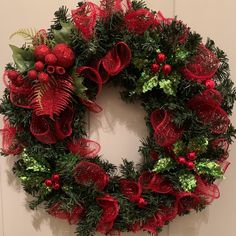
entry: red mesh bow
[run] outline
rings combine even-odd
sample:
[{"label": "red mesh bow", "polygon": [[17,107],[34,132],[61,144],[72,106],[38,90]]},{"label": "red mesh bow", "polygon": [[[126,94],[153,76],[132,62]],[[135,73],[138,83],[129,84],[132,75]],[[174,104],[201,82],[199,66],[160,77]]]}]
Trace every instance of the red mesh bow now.
[{"label": "red mesh bow", "polygon": [[210,126],[210,130],[214,133],[219,134],[226,132],[228,128],[229,123],[229,119],[227,114],[221,107],[219,103],[221,99],[217,93],[213,93],[217,96],[213,100],[213,94],[211,90],[211,93],[207,92],[202,93],[204,94],[199,94],[195,95],[192,99],[189,100],[188,104],[187,104],[189,108],[195,111],[197,115],[204,124]]},{"label": "red mesh bow", "polygon": [[91,112],[98,113],[102,111],[103,110],[101,106],[100,106],[95,102],[90,100],[80,99],[81,103],[85,105]]},{"label": "red mesh bow", "polygon": [[59,202],[57,203],[56,203],[49,208],[48,211],[49,214],[60,219],[64,219],[68,221],[71,224],[77,224],[78,220],[80,219],[84,212],[84,208],[80,205],[77,205],[69,211],[66,210],[61,208],[61,203]]},{"label": "red mesh bow", "polygon": [[150,190],[154,192],[163,193],[169,193],[173,191],[173,189],[171,183],[165,180],[159,175],[155,173],[151,172],[144,172],[139,178],[139,183],[141,184],[142,188],[146,190]]},{"label": "red mesh bow", "polygon": [[187,79],[193,80],[197,80],[200,82],[210,79],[214,76],[219,67],[219,60],[213,52],[212,52],[203,45],[201,44],[198,48],[196,55],[194,56],[186,66],[183,71]]},{"label": "red mesh bow", "polygon": [[94,141],[88,139],[82,138],[77,140],[73,140],[69,142],[68,142],[67,146],[70,151],[71,152],[76,155],[78,154],[83,157],[89,158],[93,158],[96,157],[99,152],[101,148],[100,144]]},{"label": "red mesh bow", "polygon": [[164,110],[158,109],[151,113],[151,117],[150,118],[152,126],[154,130],[154,137],[156,141],[157,144],[163,147],[166,147],[171,145],[177,141],[182,135],[182,129],[176,127],[171,121],[171,116],[170,112]]},{"label": "red mesh bow", "polygon": [[48,38],[47,33],[45,29],[42,29],[38,31],[35,35],[33,41],[33,45],[35,46],[43,44],[46,44],[48,40],[47,38],[47,36]]},{"label": "red mesh bow", "polygon": [[155,235],[157,235],[158,234],[157,229],[158,228],[163,226],[165,222],[164,223],[161,215],[161,213],[160,215],[158,211],[152,218],[147,219],[145,223],[143,224],[142,229],[147,231]]},{"label": "red mesh bow", "polygon": [[115,220],[118,215],[119,211],[119,205],[117,200],[113,197],[107,194],[103,197],[100,197],[96,199],[98,204],[103,210],[102,216],[97,224],[96,229],[98,232],[106,234],[112,230],[113,226]]},{"label": "red mesh bow", "polygon": [[96,186],[98,190],[102,191],[105,188],[109,181],[109,177],[103,169],[98,165],[97,164],[86,161],[82,161],[78,163],[74,171],[74,177],[77,183],[85,185],[91,183],[92,183]]},{"label": "red mesh bow", "polygon": [[23,150],[23,145],[17,140],[16,135],[17,131],[17,127],[12,127],[7,119],[4,119],[4,125],[3,129],[0,129],[0,131],[2,134],[2,152],[8,155],[16,155],[20,154]]}]

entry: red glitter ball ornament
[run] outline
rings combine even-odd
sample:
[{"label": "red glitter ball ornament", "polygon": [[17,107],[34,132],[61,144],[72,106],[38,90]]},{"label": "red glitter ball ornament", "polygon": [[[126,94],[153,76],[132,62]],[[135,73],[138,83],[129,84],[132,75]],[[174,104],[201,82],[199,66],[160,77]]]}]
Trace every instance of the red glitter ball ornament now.
[{"label": "red glitter ball ornament", "polygon": [[57,61],[57,57],[53,54],[51,53],[45,56],[45,63],[49,65],[56,65]]},{"label": "red glitter ball ornament", "polygon": [[56,182],[59,181],[60,177],[60,175],[58,174],[53,174],[52,176],[52,180]]},{"label": "red glitter ball ornament", "polygon": [[151,65],[151,70],[153,74],[157,73],[159,69],[160,66],[158,64],[154,63]]},{"label": "red glitter ball ornament", "polygon": [[192,162],[187,162],[186,164],[189,169],[191,170],[195,168],[195,166],[194,162],[190,161]]},{"label": "red glitter ball ornament", "polygon": [[162,70],[165,76],[166,74],[166,76],[169,75],[172,69],[171,65],[167,64],[165,64],[162,68]]},{"label": "red glitter ball ornament", "polygon": [[178,162],[181,164],[186,164],[186,160],[185,157],[181,156],[179,157],[178,158]]},{"label": "red glitter ball ornament", "polygon": [[8,70],[7,73],[8,78],[11,80],[16,80],[19,75],[19,73],[17,71],[13,70]]},{"label": "red glitter ball ornament", "polygon": [[45,60],[45,56],[49,54],[51,50],[44,44],[37,46],[34,51],[34,53],[36,60],[43,61]]},{"label": "red glitter ball ornament", "polygon": [[159,63],[163,63],[166,59],[166,55],[163,53],[158,53],[156,57],[156,61]]},{"label": "red glitter ball ornament", "polygon": [[44,183],[47,187],[53,186],[52,185],[52,180],[50,179],[46,179]]},{"label": "red glitter ball ornament", "polygon": [[49,75],[48,74],[44,72],[40,72],[38,76],[39,81],[43,83],[47,83],[49,80]]},{"label": "red glitter ball ornament", "polygon": [[60,67],[61,66],[65,68],[68,68],[72,66],[74,62],[75,58],[74,52],[72,50],[67,44],[65,44],[61,43],[63,44],[58,44],[54,47],[52,51],[55,56],[57,57],[57,63]]},{"label": "red glitter ball ornament", "polygon": [[191,152],[187,154],[188,159],[191,160],[195,160],[196,158],[197,157],[195,152]]},{"label": "red glitter ball ornament", "polygon": [[57,190],[61,188],[59,187],[61,187],[59,183],[54,183],[53,185],[53,189]]},{"label": "red glitter ball ornament", "polygon": [[29,70],[27,74],[29,79],[37,79],[37,71],[35,70],[30,70],[30,72]]},{"label": "red glitter ball ornament", "polygon": [[206,88],[210,89],[214,89],[215,87],[215,82],[212,80],[206,80],[205,84]]},{"label": "red glitter ball ornament", "polygon": [[34,66],[35,70],[39,71],[43,71],[44,67],[44,63],[40,61],[37,61]]}]

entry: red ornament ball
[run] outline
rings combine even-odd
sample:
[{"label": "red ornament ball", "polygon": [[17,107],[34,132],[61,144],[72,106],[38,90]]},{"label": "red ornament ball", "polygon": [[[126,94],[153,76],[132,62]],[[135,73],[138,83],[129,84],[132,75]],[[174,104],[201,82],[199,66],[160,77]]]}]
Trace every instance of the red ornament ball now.
[{"label": "red ornament ball", "polygon": [[51,50],[44,44],[37,46],[34,51],[34,53],[36,60],[44,61],[45,57],[45,56],[49,54]]},{"label": "red ornament ball", "polygon": [[197,156],[195,152],[191,152],[187,154],[188,159],[191,160],[195,160]]},{"label": "red ornament ball", "polygon": [[205,85],[207,89],[214,89],[215,87],[215,82],[214,81],[209,79],[210,80],[206,80]]},{"label": "red ornament ball", "polygon": [[159,63],[163,63],[166,59],[166,55],[163,53],[158,53],[156,57],[156,61]]},{"label": "red ornament ball", "polygon": [[187,162],[187,164],[186,164],[189,169],[191,170],[195,168],[195,166],[194,162],[190,161],[191,162]]},{"label": "red ornament ball", "polygon": [[44,183],[47,187],[48,187],[52,186],[52,182],[51,179],[46,179]]},{"label": "red ornament ball", "polygon": [[169,75],[172,69],[171,65],[167,64],[165,64],[162,68],[162,70],[165,76],[166,74],[166,76]]},{"label": "red ornament ball", "polygon": [[19,75],[19,72],[18,72],[14,70],[8,70],[7,73],[8,78],[12,81],[12,80],[16,80]]},{"label": "red ornament ball", "polygon": [[59,187],[61,187],[59,183],[54,183],[53,185],[53,189],[57,190],[61,188]]},{"label": "red ornament ball", "polygon": [[61,66],[65,68],[68,68],[72,66],[74,62],[75,58],[74,52],[72,50],[67,44],[65,44],[61,43],[63,44],[58,44],[54,47],[52,51],[55,56],[57,57],[57,63],[60,67]]},{"label": "red ornament ball", "polygon": [[179,157],[178,158],[178,162],[183,165],[186,164],[186,160],[185,157],[181,156]]},{"label": "red ornament ball", "polygon": [[34,66],[35,70],[39,71],[43,71],[44,67],[44,63],[40,61],[37,61]]},{"label": "red ornament ball", "polygon": [[37,79],[37,71],[35,70],[30,70],[30,72],[29,70],[27,74],[29,79],[34,79],[32,80]]},{"label": "red ornament ball", "polygon": [[49,80],[49,75],[48,74],[44,72],[40,72],[38,75],[38,77],[39,81],[43,83],[47,83]]},{"label": "red ornament ball", "polygon": [[45,56],[45,63],[49,65],[56,65],[57,61],[57,57],[53,54],[51,53]]},{"label": "red ornament ball", "polygon": [[53,174],[52,176],[52,180],[56,182],[59,181],[60,177],[60,175],[58,174]]},{"label": "red ornament ball", "polygon": [[160,67],[158,64],[154,63],[151,65],[151,70],[153,74],[157,73]]}]

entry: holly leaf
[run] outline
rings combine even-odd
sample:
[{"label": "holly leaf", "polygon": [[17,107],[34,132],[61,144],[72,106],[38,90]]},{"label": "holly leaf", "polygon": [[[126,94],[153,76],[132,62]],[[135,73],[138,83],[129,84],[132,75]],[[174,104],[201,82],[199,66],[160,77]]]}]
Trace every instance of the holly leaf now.
[{"label": "holly leaf", "polygon": [[59,30],[53,30],[54,39],[56,43],[65,43],[70,44],[71,40],[71,32],[74,27],[74,26],[71,22],[67,23],[63,22],[60,22],[62,28]]},{"label": "holly leaf", "polygon": [[16,65],[18,70],[22,73],[28,70],[33,67],[34,63],[34,57],[33,50],[28,48],[29,49],[25,49],[19,48],[13,45],[9,45],[12,50],[13,54],[13,59]]}]

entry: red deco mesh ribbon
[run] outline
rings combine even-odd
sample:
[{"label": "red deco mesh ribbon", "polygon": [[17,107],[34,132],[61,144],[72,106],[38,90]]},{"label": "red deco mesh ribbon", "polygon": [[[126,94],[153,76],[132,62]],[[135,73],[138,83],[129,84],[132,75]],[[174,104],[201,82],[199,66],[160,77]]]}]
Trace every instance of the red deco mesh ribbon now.
[{"label": "red deco mesh ribbon", "polygon": [[59,202],[53,205],[48,209],[48,213],[53,216],[57,218],[66,220],[71,224],[77,224],[78,220],[81,218],[84,213],[84,209],[81,205],[77,205],[70,211],[66,211],[66,210],[61,208],[61,203]]},{"label": "red deco mesh ribbon", "polygon": [[81,103],[85,105],[91,112],[98,113],[102,111],[103,110],[101,106],[100,106],[95,102],[90,100],[80,99]]},{"label": "red deco mesh ribbon", "polygon": [[125,179],[121,179],[119,185],[120,183],[120,192],[125,196],[132,202],[138,202],[140,198],[142,193],[142,189],[140,183],[135,183],[137,182]]},{"label": "red deco mesh ribbon", "polygon": [[72,153],[75,155],[80,155],[81,157],[92,158],[96,157],[98,154],[101,148],[100,144],[94,141],[88,139],[82,138],[78,139],[73,139],[72,141],[68,142],[67,146],[71,153]]},{"label": "red deco mesh ribbon", "polygon": [[173,124],[171,120],[171,116],[170,112],[164,110],[158,109],[151,113],[151,117],[150,118],[152,126],[154,130],[154,137],[157,144],[163,147],[166,147],[171,145],[177,141],[182,135],[182,129],[178,128]]},{"label": "red deco mesh ribbon", "polygon": [[219,134],[224,133],[226,132],[228,128],[229,122],[228,114],[222,109],[219,103],[221,99],[218,95],[218,93],[215,93],[217,98],[213,98],[213,94],[215,90],[211,90],[211,94],[210,92],[205,92],[202,94],[198,94],[189,100],[188,104],[187,104],[190,109],[195,111],[197,115],[200,119],[205,125],[209,125],[212,132],[212,133]]},{"label": "red deco mesh ribbon", "polygon": [[157,231],[157,227],[158,228],[163,226],[165,222],[164,222],[162,217],[161,214],[160,215],[158,211],[152,218],[147,219],[145,223],[143,224],[142,229],[147,231],[151,233],[153,234],[151,235],[158,235]]},{"label": "red deco mesh ribbon", "polygon": [[200,82],[210,79],[214,76],[219,67],[219,60],[215,54],[208,49],[203,45],[201,44],[198,48],[196,55],[194,56],[186,66],[183,71],[187,79],[193,80],[197,80]]},{"label": "red deco mesh ribbon", "polygon": [[23,145],[17,140],[16,135],[17,131],[17,127],[12,127],[7,119],[4,119],[4,125],[3,129],[0,129],[0,131],[2,134],[2,152],[8,155],[16,155],[20,154],[23,150]]},{"label": "red deco mesh ribbon", "polygon": [[143,174],[139,177],[139,182],[142,187],[142,189],[146,190],[150,190],[154,192],[161,193],[171,193],[173,190],[171,183],[165,180],[159,175],[155,173],[146,171],[148,172],[141,173]]},{"label": "red deco mesh ribbon", "polygon": [[107,194],[108,195],[103,196],[96,199],[98,204],[103,210],[102,216],[101,217],[96,227],[96,229],[98,232],[106,234],[112,230],[113,226],[115,220],[118,215],[119,211],[119,206],[118,202],[114,197]]},{"label": "red deco mesh ribbon", "polygon": [[38,31],[35,35],[33,41],[33,46],[37,46],[42,44],[46,44],[48,40],[48,38],[47,33],[45,29],[42,29]]},{"label": "red deco mesh ribbon", "polygon": [[102,191],[105,188],[109,181],[109,177],[103,169],[98,165],[97,164],[86,161],[80,161],[75,168],[74,173],[74,177],[77,183],[80,184],[86,185],[92,183],[96,186],[98,190]]}]

